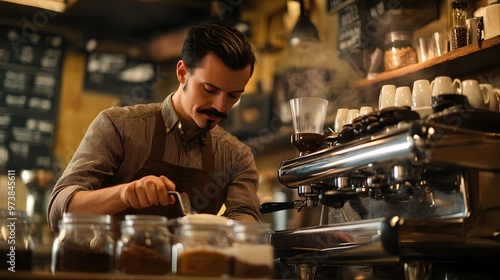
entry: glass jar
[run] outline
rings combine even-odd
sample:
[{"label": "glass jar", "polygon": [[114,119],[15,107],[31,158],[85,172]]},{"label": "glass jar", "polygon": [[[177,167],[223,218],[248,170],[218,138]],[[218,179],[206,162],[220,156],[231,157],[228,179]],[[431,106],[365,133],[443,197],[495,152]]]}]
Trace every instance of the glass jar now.
[{"label": "glass jar", "polygon": [[272,276],[274,259],[273,247],[270,243],[270,237],[269,235],[271,231],[269,224],[265,223],[235,222],[233,229],[234,238],[233,247],[233,269],[232,276],[239,278],[269,278]]},{"label": "glass jar", "polygon": [[26,212],[22,211],[0,210],[0,233],[0,243],[1,261],[0,268],[4,270],[8,270],[13,272],[21,270],[28,271],[32,270],[33,266],[33,259],[34,243],[31,234],[30,221]]},{"label": "glass jar", "polygon": [[121,223],[121,233],[120,238],[117,242],[116,259],[116,267],[119,272],[126,274],[139,274],[162,275],[167,274],[171,272],[171,249],[170,236],[167,227],[167,217],[156,215],[127,215]]},{"label": "glass jar", "polygon": [[387,33],[385,41],[385,47],[384,58],[385,70],[391,70],[417,63],[418,61],[417,55],[413,46],[411,42],[411,34],[407,32],[403,31],[395,31]]},{"label": "glass jar", "polygon": [[54,240],[52,250],[52,257],[51,268],[53,275],[57,272],[75,272],[98,273],[109,273],[113,271],[113,266],[115,243],[112,236],[111,227],[111,216],[107,215],[76,213],[64,213],[63,217],[59,224],[59,234]]},{"label": "glass jar", "polygon": [[466,28],[467,10],[468,4],[464,1],[453,1],[452,4],[452,17],[453,25],[451,33],[451,49],[454,50],[467,45],[467,26]]},{"label": "glass jar", "polygon": [[232,221],[225,219],[210,219],[208,214],[198,214],[177,219],[172,227],[174,231],[174,244],[172,248],[172,272],[180,276],[201,277],[228,277],[231,273],[231,250],[232,240],[231,227]]}]

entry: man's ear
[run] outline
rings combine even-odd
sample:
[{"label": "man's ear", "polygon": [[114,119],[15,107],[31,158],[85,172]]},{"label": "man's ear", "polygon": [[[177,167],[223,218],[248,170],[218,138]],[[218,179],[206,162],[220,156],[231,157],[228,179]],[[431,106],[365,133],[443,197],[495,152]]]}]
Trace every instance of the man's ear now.
[{"label": "man's ear", "polygon": [[177,78],[180,84],[185,84],[186,82],[187,77],[188,73],[188,69],[185,62],[183,60],[179,60],[177,64],[176,73],[177,74]]}]

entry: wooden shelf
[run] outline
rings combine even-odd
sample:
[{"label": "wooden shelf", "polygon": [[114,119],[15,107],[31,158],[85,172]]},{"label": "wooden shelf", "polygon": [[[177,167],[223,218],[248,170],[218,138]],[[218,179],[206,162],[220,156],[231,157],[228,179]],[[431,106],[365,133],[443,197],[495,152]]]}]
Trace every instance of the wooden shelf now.
[{"label": "wooden shelf", "polygon": [[394,84],[397,86],[412,86],[414,80],[423,79],[433,80],[435,76],[445,75],[453,78],[457,78],[500,65],[500,35],[482,42],[481,47],[477,44],[469,45],[447,53],[439,57],[420,63],[410,65],[397,69],[381,73],[372,79],[362,79],[354,82],[354,86],[358,88],[368,87],[371,88],[380,88],[385,84]]},{"label": "wooden shelf", "polygon": [[[364,94],[378,93],[382,85],[387,84],[394,84],[397,86],[413,86],[413,81],[420,79],[424,79],[433,80],[436,76],[445,75],[454,78],[461,78],[465,76],[471,75],[496,67],[500,67],[500,36],[482,42],[481,47],[477,45],[470,45],[447,53],[441,56],[425,62],[411,65],[401,68],[379,74],[376,78],[370,80],[364,79],[353,82],[354,86],[365,92]],[[292,125],[284,126],[271,134],[264,137],[258,137],[245,140],[255,153],[257,163],[260,169],[275,172],[280,162],[288,158],[296,157],[297,151],[290,142],[290,136],[293,132]],[[333,127],[334,121],[334,116],[330,115],[325,122],[325,127]]]}]

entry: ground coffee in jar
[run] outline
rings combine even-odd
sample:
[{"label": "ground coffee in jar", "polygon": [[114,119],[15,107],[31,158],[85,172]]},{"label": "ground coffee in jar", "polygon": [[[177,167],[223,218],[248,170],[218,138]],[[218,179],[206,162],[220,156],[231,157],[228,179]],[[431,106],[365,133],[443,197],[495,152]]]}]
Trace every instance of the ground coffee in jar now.
[{"label": "ground coffee in jar", "polygon": [[126,274],[137,274],[160,275],[171,273],[171,248],[170,235],[167,228],[167,218],[163,216],[153,215],[127,215],[122,223],[120,239],[117,242],[117,262],[116,267],[119,272]]},{"label": "ground coffee in jar", "polygon": [[96,273],[111,273],[113,269],[113,265],[115,245],[111,232],[111,217],[107,215],[76,213],[65,213],[59,224],[59,234],[55,239],[53,243],[51,269],[53,274],[57,274],[57,272],[73,272]]},{"label": "ground coffee in jar", "polygon": [[386,36],[384,58],[385,70],[391,70],[417,63],[418,61],[417,55],[415,51],[411,42],[411,36],[408,32],[400,31],[389,32]]},{"label": "ground coffee in jar", "polygon": [[197,214],[183,217],[178,219],[173,222],[172,227],[174,234],[174,244],[172,248],[172,271],[176,274],[182,276],[205,277],[225,277],[230,276],[232,267],[231,244],[232,246],[232,233],[231,228],[233,221],[222,217],[206,214]]}]

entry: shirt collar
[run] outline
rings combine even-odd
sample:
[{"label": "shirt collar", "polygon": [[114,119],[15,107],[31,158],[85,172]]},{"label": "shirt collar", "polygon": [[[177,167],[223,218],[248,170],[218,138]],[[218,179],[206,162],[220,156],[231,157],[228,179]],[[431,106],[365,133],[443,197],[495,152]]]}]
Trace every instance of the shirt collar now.
[{"label": "shirt collar", "polygon": [[[174,130],[174,128],[180,127],[181,124],[179,120],[178,116],[173,107],[172,99],[174,92],[171,92],[165,99],[162,104],[161,109],[162,116],[164,121],[167,134]],[[195,134],[191,139],[187,139],[188,141],[196,139],[200,139],[202,143],[206,143],[207,131],[205,130],[200,130],[200,132]]]},{"label": "shirt collar", "polygon": [[167,133],[168,133],[173,130],[173,129],[177,124],[179,121],[179,119],[173,107],[172,102],[173,93],[170,93],[165,99],[162,104],[161,111]]}]

